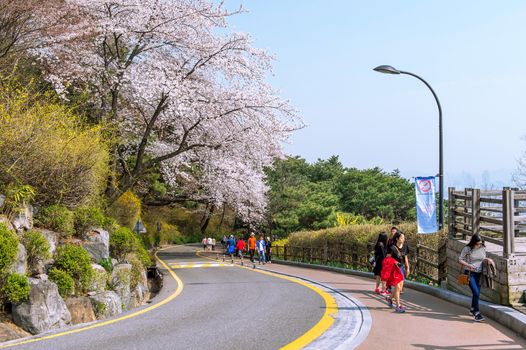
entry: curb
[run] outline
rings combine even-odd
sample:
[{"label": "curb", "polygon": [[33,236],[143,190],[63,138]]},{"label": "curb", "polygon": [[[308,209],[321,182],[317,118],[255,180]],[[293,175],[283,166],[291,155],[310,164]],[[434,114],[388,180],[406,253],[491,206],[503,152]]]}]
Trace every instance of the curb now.
[{"label": "curb", "polygon": [[[342,298],[346,299],[359,309],[353,312],[359,314],[360,325],[357,328],[352,336],[334,348],[335,350],[354,349],[361,345],[368,335],[372,325],[372,318],[368,308],[357,298],[351,295],[346,295],[338,290],[323,283],[312,280],[307,278],[285,273],[266,268],[258,268],[263,271],[273,272],[271,273],[287,276],[306,281],[313,284],[318,285],[337,294]],[[311,343],[305,349],[316,349],[316,345]],[[347,333],[350,329],[345,329],[343,333]],[[319,338],[313,341],[314,344]]]},{"label": "curb", "polygon": [[[481,312],[488,317],[505,327],[511,330],[526,339],[526,315],[512,308],[505,306],[487,302],[480,300],[480,306]],[[471,307],[471,298],[452,291],[410,281],[406,281],[404,285],[410,288],[467,308]],[[272,261],[279,264],[329,271],[369,278],[374,278],[373,273],[353,270],[344,268],[298,262],[285,261],[277,259],[273,259]]]}]

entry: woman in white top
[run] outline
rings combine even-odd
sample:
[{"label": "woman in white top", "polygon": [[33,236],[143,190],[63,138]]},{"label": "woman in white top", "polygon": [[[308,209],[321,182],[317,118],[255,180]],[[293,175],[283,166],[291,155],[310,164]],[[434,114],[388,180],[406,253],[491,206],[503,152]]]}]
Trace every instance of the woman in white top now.
[{"label": "woman in white top", "polygon": [[486,251],[484,243],[479,234],[474,234],[471,238],[470,242],[464,247],[460,254],[459,261],[469,272],[470,277],[469,280],[469,286],[473,294],[470,312],[474,317],[475,321],[479,322],[484,320],[484,318],[481,314],[479,308],[479,304],[481,284],[482,268],[482,263],[485,258],[486,260]]}]

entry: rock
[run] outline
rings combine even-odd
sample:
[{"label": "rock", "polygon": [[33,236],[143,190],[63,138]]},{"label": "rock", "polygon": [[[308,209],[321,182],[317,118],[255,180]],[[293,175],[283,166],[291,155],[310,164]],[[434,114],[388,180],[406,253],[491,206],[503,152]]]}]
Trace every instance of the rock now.
[{"label": "rock", "polygon": [[28,301],[14,306],[12,310],[13,320],[16,324],[25,330],[33,334],[37,334],[46,331],[63,327],[71,323],[71,315],[62,297],[59,295],[57,285],[49,280],[29,278],[30,289],[30,293]]},{"label": "rock", "polygon": [[13,324],[8,322],[2,321],[4,322],[0,322],[0,342],[4,342],[17,339],[24,337],[25,337],[32,335],[28,333],[21,329],[17,327]]},{"label": "rock", "polygon": [[50,231],[51,230],[40,229],[39,231],[47,240],[49,244],[50,248],[50,254],[53,255],[59,243],[59,239],[60,235],[58,232]]},{"label": "rock", "polygon": [[113,258],[111,260],[112,266],[114,266],[118,265],[119,262],[117,262],[119,261]]},{"label": "rock", "polygon": [[38,260],[31,269],[31,275],[34,276],[45,275],[47,270],[47,268],[44,262],[39,260]]},{"label": "rock", "polygon": [[21,212],[16,213],[11,221],[13,227],[17,230],[15,231],[20,232],[25,229],[25,230],[29,230],[33,228],[33,207],[30,205],[25,204]]},{"label": "rock", "polygon": [[150,297],[150,293],[148,289],[147,285],[140,283],[132,290],[131,295],[130,308],[134,308],[142,305],[148,301]]},{"label": "rock", "polygon": [[131,280],[131,274],[132,264],[119,264],[114,266],[111,276],[111,286],[114,291],[119,295],[123,304],[125,310],[129,309],[131,301],[131,290],[130,286]]},{"label": "rock", "polygon": [[23,275],[26,273],[27,269],[27,255],[25,247],[20,243],[18,245],[18,254],[16,259],[12,266],[10,267],[9,271],[12,273],[16,272],[17,273]]},{"label": "rock", "polygon": [[87,250],[91,257],[94,262],[99,262],[104,259],[109,259],[109,234],[107,231],[100,229],[94,229],[87,233],[86,238],[87,242],[83,242],[83,248]]},{"label": "rock", "polygon": [[110,317],[122,313],[122,303],[121,299],[118,294],[113,291],[105,291],[94,295],[89,297],[91,301],[93,309],[97,318],[98,319]]},{"label": "rock", "polygon": [[71,315],[71,324],[77,324],[82,323],[91,322],[96,320],[91,301],[89,297],[72,297],[65,300],[65,302],[69,311]]},{"label": "rock", "polygon": [[94,276],[90,285],[89,290],[91,292],[102,292],[106,290],[106,288],[108,280],[108,272],[101,266],[97,264],[92,264],[92,267],[94,271]]}]

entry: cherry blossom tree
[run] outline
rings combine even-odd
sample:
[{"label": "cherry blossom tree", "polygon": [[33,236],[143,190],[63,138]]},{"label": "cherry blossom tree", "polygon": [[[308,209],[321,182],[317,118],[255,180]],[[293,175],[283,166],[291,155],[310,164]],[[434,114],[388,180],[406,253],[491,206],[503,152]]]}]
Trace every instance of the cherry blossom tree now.
[{"label": "cherry blossom tree", "polygon": [[[112,125],[118,142],[113,148],[112,175],[108,182],[107,197],[113,201],[123,192],[135,186],[141,177],[157,168],[161,169],[165,181],[179,193],[186,193],[217,205],[229,204],[242,216],[262,217],[266,204],[263,168],[271,165],[273,158],[281,155],[281,146],[292,131],[303,126],[295,112],[265,80],[271,69],[272,57],[262,50],[253,47],[248,35],[229,31],[227,17],[243,12],[242,8],[232,12],[225,9],[222,3],[200,0],[63,0],[62,11],[69,16],[42,36],[43,45],[33,50],[45,67],[47,78],[64,98],[79,88],[89,91],[98,121]],[[58,13],[49,14],[54,21]]]}]

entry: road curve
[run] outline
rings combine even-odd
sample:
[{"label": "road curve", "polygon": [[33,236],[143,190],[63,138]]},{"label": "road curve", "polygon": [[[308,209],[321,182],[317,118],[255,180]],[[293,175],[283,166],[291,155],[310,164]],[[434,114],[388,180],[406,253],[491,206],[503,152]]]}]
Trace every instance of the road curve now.
[{"label": "road curve", "polygon": [[[278,349],[292,342],[303,335],[320,321],[325,311],[325,301],[318,293],[297,283],[273,276],[231,266],[210,266],[210,261],[195,255],[195,247],[172,247],[157,254],[166,265],[172,267],[182,282],[182,293],[173,298],[179,286],[166,269],[162,269],[165,276],[165,284],[160,294],[151,301],[155,304],[172,296],[172,300],[154,309],[124,320],[79,332],[75,331],[83,326],[69,328],[64,335],[25,344],[9,346],[14,349],[94,350],[111,349],[224,349],[241,348],[264,349]],[[145,306],[128,312],[132,314],[148,308]],[[0,344],[0,348],[7,344]]]}]

